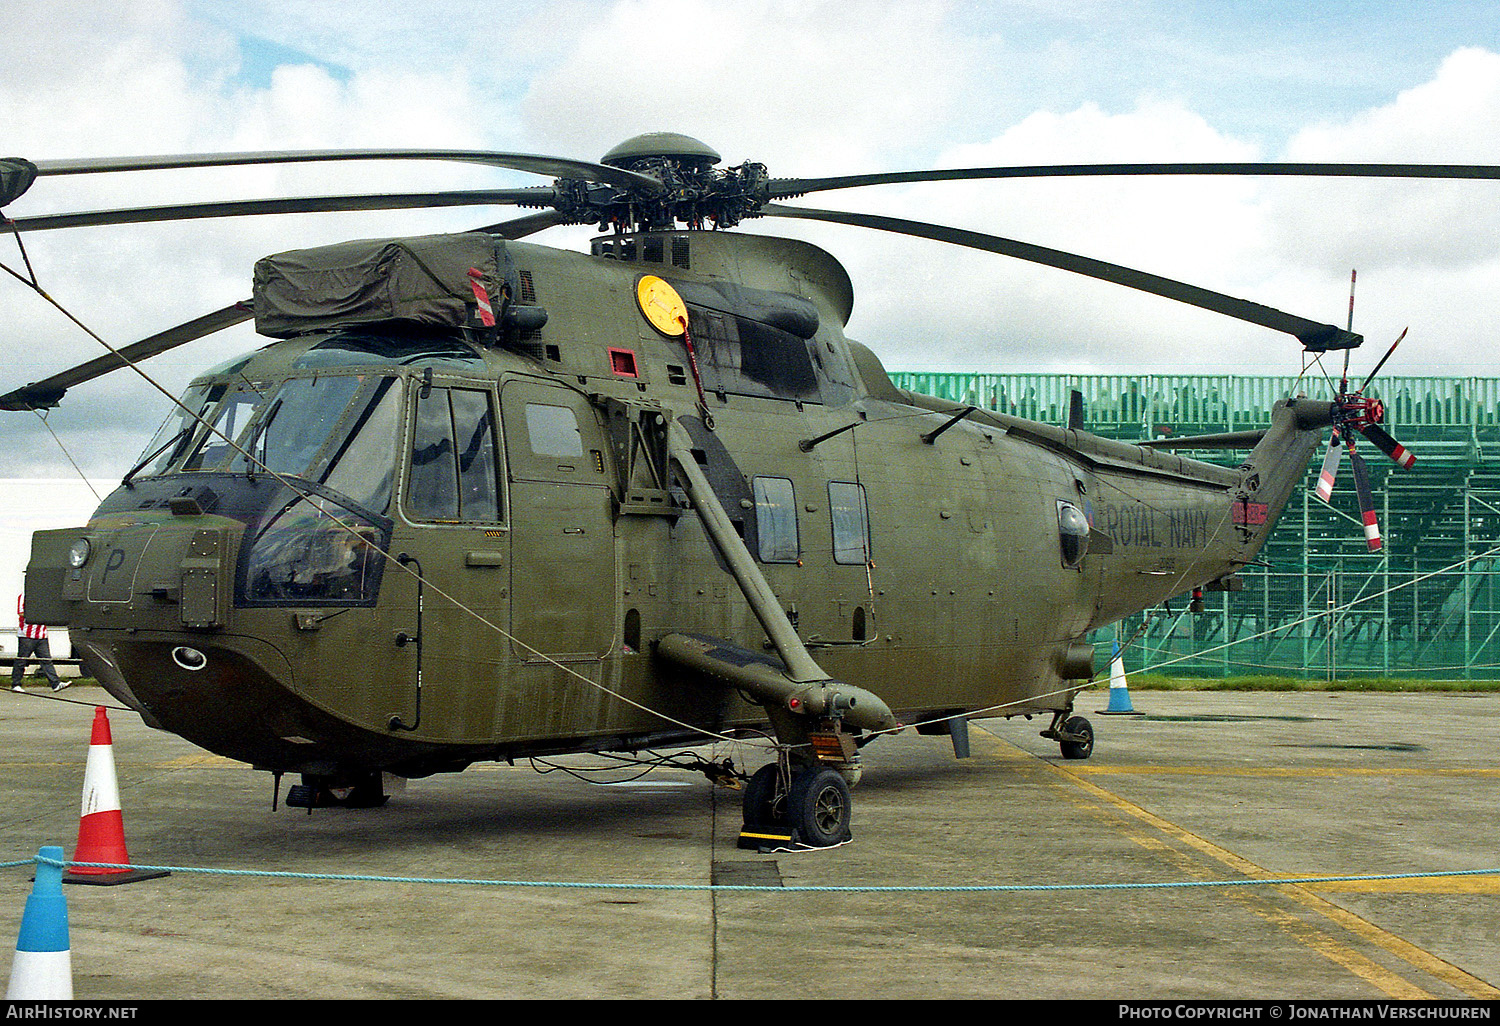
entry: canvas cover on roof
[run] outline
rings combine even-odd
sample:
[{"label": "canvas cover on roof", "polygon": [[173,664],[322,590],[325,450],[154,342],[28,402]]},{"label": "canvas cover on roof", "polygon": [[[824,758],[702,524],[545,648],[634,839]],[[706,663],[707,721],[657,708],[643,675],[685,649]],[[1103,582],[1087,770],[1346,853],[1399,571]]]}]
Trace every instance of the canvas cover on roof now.
[{"label": "canvas cover on roof", "polygon": [[263,335],[285,338],[315,330],[393,322],[440,326],[477,325],[475,295],[471,285],[470,268],[478,269],[495,313],[499,313],[505,277],[501,270],[504,242],[482,232],[447,235],[352,241],[324,247],[290,251],[262,258],[254,268],[254,301],[256,330]]}]

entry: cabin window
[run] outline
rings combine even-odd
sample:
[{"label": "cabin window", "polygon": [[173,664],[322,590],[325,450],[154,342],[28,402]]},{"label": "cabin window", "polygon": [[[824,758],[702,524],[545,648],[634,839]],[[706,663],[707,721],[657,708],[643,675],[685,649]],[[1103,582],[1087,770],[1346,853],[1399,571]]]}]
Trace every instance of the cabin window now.
[{"label": "cabin window", "polygon": [[417,398],[414,422],[411,468],[407,492],[407,509],[414,518],[446,522],[498,522],[501,518],[493,408],[488,392],[475,389],[428,388]]},{"label": "cabin window", "polygon": [[756,514],[759,556],[762,562],[775,563],[794,563],[800,556],[794,488],[791,481],[783,478],[757,477],[753,479],[753,492]]},{"label": "cabin window", "polygon": [[537,456],[583,456],[582,438],[574,411],[569,407],[535,403],[527,403],[525,410],[531,450]]},{"label": "cabin window", "polygon": [[833,554],[837,564],[862,565],[870,562],[868,514],[863,486],[856,483],[830,482],[828,486],[830,512],[832,524]]}]

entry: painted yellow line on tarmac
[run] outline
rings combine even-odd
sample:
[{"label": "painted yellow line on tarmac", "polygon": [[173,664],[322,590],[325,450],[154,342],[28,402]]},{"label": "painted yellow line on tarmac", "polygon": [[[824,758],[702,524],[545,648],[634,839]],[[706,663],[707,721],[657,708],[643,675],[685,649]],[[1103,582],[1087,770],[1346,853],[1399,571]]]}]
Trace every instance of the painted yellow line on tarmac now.
[{"label": "painted yellow line on tarmac", "polygon": [[[1390,997],[1408,1000],[1431,1000],[1433,995],[1345,944],[1341,943],[1313,925],[1266,901],[1265,897],[1242,888],[1224,888],[1224,897],[1291,936],[1300,943],[1377,987]],[[1208,876],[1206,863],[1162,840],[1157,834],[1145,834],[1128,826],[1122,831],[1133,841],[1176,866],[1185,874],[1200,880]]]},{"label": "painted yellow line on tarmac", "polygon": [[1500,775],[1500,768],[1456,767],[1393,767],[1381,768],[1359,767],[1232,767],[1147,765],[1143,766],[1112,766],[1103,765],[1070,768],[1070,772],[1083,776],[1133,775],[1193,775],[1247,777],[1284,777],[1288,778],[1418,776],[1495,777]]},{"label": "painted yellow line on tarmac", "polygon": [[[1279,883],[1274,890],[1320,914],[1360,938],[1471,997],[1494,1000],[1500,997],[1499,989],[1415,945],[1314,894],[1307,886]],[[1105,804],[1151,826],[1166,835],[1251,879],[1275,879],[1282,875],[1270,871],[1087,780],[1084,774],[1036,757],[1036,763]],[[1283,921],[1299,940],[1396,998],[1431,997],[1424,990],[1304,924],[1297,928],[1294,916]],[[998,746],[1019,747],[979,727]],[[1280,920],[1283,913],[1271,913],[1269,917]]]},{"label": "painted yellow line on tarmac", "polygon": [[179,757],[159,764],[159,768],[177,769],[207,767],[232,767],[250,769],[247,764],[223,757],[206,753],[202,753]]},{"label": "painted yellow line on tarmac", "polygon": [[1312,882],[1301,885],[1319,892],[1419,894],[1447,894],[1500,895],[1500,876],[1438,876],[1429,877],[1380,880]]},{"label": "painted yellow line on tarmac", "polygon": [[1433,1000],[1434,996],[1410,981],[1336,940],[1324,932],[1288,912],[1263,904],[1261,908],[1252,911],[1285,930],[1301,943],[1377,987],[1392,998],[1403,1000]]}]

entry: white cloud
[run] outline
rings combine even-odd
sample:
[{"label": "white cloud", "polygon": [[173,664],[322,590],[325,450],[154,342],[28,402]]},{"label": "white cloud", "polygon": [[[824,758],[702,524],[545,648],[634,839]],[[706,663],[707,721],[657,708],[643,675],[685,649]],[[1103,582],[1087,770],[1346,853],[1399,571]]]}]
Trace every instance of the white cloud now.
[{"label": "white cloud", "polygon": [[932,142],[979,97],[968,88],[977,84],[976,47],[948,24],[946,3],[898,5],[807,0],[766,0],[729,4],[700,3],[693,0],[624,0],[587,25],[570,54],[537,75],[520,107],[529,134],[556,147],[597,157],[622,139],[647,131],[677,131],[700,137],[733,164],[752,158],[773,166],[773,174],[800,175],[875,167]]},{"label": "white cloud", "polygon": [[[1393,265],[1435,264],[1455,267],[1500,257],[1500,182],[1465,182],[1380,180],[1360,182],[1319,181],[1297,190],[1272,191],[1278,248],[1285,258],[1311,264],[1360,259]],[[1312,125],[1298,133],[1288,145],[1288,160],[1500,164],[1500,53],[1466,47],[1445,60],[1432,80],[1399,94],[1394,101],[1342,122]]]},{"label": "white cloud", "polygon": [[[96,5],[15,5],[2,15],[7,36],[29,42],[0,73],[0,124],[7,125],[7,148],[35,159],[151,153],[383,146],[483,148],[484,107],[458,70],[427,68],[359,71],[342,81],[313,65],[280,67],[262,90],[237,82],[239,49],[228,32],[186,17],[178,4],[154,1],[99,15]],[[37,233],[26,246],[43,288],[117,347],[249,295],[252,262],[267,253],[346,238],[452,230],[500,218],[494,212],[450,211],[226,220]],[[40,213],[259,196],[395,191],[493,183],[496,176],[472,168],[384,163],[44,177],[5,212],[15,218]],[[122,473],[168,403],[126,370],[76,388],[51,422],[92,473]],[[0,352],[12,372],[4,390],[35,380],[106,351],[7,275],[0,283],[5,320]],[[184,347],[145,366],[174,394],[202,367],[265,342],[244,327]],[[29,416],[8,414],[1,431],[22,436],[10,450],[58,458],[54,443]],[[10,240],[0,238],[1,260],[19,271],[23,262]]]}]

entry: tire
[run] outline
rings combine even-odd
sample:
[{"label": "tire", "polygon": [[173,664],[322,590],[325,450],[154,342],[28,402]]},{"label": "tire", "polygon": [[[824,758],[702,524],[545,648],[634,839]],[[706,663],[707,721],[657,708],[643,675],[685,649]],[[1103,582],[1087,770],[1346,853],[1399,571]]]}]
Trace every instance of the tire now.
[{"label": "tire", "polygon": [[826,847],[842,843],[850,839],[850,825],[852,798],[848,783],[840,772],[824,766],[801,772],[794,777],[787,801],[787,820],[797,832],[800,842],[811,847]]},{"label": "tire", "polygon": [[779,783],[778,767],[775,762],[762,767],[753,774],[747,784],[743,799],[744,824],[756,826],[769,826],[784,822],[785,795],[778,795]]},{"label": "tire", "polygon": [[336,785],[327,778],[311,778],[303,774],[304,783],[313,783],[321,792],[318,804],[349,808],[376,808],[384,805],[389,798],[384,791],[382,774],[378,771],[353,778],[343,778]]},{"label": "tire", "polygon": [[1076,716],[1067,720],[1062,727],[1065,733],[1080,735],[1081,741],[1060,741],[1061,753],[1065,759],[1082,760],[1090,757],[1094,747],[1094,733],[1090,722],[1084,717]]}]

